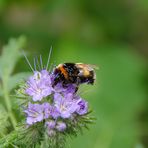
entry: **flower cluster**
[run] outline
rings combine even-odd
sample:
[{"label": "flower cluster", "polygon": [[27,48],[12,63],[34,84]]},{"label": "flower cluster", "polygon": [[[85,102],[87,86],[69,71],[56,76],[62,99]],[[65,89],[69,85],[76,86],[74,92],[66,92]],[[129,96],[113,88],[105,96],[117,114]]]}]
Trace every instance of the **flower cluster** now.
[{"label": "flower cluster", "polygon": [[60,83],[53,87],[53,81],[54,81],[53,77],[54,77],[52,73],[50,73],[46,70],[42,70],[40,71],[35,71],[33,76],[30,77],[26,83],[25,93],[28,97],[28,102],[27,106],[24,111],[26,115],[26,122],[28,126],[31,126],[36,124],[40,122],[44,123],[44,126],[49,137],[52,136],[56,135],[57,132],[65,132],[68,127],[67,121],[69,120],[73,120],[74,118],[84,116],[88,111],[88,105],[87,101],[86,101],[79,96],[77,94],[75,91],[77,86],[73,84],[70,84],[65,87]]}]

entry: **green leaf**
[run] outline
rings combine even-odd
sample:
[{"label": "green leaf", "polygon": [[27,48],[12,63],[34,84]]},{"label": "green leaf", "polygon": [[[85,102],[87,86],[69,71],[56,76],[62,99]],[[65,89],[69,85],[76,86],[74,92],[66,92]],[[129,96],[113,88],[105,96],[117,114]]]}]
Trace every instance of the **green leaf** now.
[{"label": "green leaf", "polygon": [[11,121],[13,127],[14,129],[17,123],[17,120],[14,115],[12,109],[12,98],[10,98],[10,94],[9,94],[11,90],[15,87],[16,87],[17,81],[18,83],[17,79],[19,80],[20,77],[22,77],[22,75],[17,76],[13,75],[11,79],[11,76],[14,70],[15,65],[22,55],[20,51],[21,48],[23,48],[26,40],[27,39],[23,36],[22,36],[17,39],[12,38],[12,39],[9,40],[8,45],[4,46],[2,52],[1,56],[0,57],[0,85],[1,89],[0,90],[0,95],[2,99],[1,98],[1,102],[3,102],[8,112],[10,121]]},{"label": "green leaf", "polygon": [[18,61],[21,56],[21,54],[20,49],[23,48],[26,40],[27,39],[23,36],[19,37],[21,38],[15,39],[13,38],[9,40],[8,45],[7,45],[3,47],[2,54],[0,58],[0,76],[3,80],[4,75],[5,77],[10,75],[13,71],[16,63]]}]

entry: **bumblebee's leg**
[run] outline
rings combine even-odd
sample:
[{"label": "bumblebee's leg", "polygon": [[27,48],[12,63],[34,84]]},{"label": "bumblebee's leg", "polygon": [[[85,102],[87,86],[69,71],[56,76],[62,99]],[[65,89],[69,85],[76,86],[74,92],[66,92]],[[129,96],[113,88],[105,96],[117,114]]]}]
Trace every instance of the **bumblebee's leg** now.
[{"label": "bumblebee's leg", "polygon": [[76,86],[75,90],[75,94],[78,90],[79,86]]},{"label": "bumblebee's leg", "polygon": [[80,77],[77,77],[76,80],[76,85],[78,86],[81,82],[81,81]]},{"label": "bumblebee's leg", "polygon": [[81,81],[80,77],[77,77],[75,81],[76,82],[75,85],[76,83],[75,93],[78,91],[79,85],[81,82]]},{"label": "bumblebee's leg", "polygon": [[55,78],[57,79],[54,79],[54,81],[52,85],[52,87],[56,86],[58,84],[59,80],[60,79]]},{"label": "bumblebee's leg", "polygon": [[88,84],[92,84],[93,86],[94,82],[94,79],[90,78],[88,80]]}]

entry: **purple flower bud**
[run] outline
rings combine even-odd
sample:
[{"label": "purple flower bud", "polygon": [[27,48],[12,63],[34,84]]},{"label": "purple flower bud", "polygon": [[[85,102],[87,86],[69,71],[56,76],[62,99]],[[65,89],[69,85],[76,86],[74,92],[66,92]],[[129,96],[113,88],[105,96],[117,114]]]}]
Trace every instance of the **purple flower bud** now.
[{"label": "purple flower bud", "polygon": [[49,129],[54,129],[56,124],[56,122],[52,120],[45,123],[45,124],[48,128]]},{"label": "purple flower bud", "polygon": [[56,126],[56,129],[61,132],[65,130],[66,128],[66,124],[63,122],[58,122]]},{"label": "purple flower bud", "polygon": [[47,132],[48,136],[51,137],[52,137],[56,135],[56,132],[54,130],[50,129],[48,129]]},{"label": "purple flower bud", "polygon": [[79,99],[78,103],[78,107],[76,111],[79,115],[83,115],[87,113],[88,111],[88,102],[84,101],[86,100],[80,99]]}]

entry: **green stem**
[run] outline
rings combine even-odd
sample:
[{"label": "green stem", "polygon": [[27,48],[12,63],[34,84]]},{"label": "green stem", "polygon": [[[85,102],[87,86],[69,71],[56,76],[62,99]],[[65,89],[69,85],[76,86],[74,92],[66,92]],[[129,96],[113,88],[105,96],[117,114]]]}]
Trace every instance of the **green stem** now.
[{"label": "green stem", "polygon": [[11,100],[10,100],[6,85],[7,84],[3,83],[3,89],[4,95],[5,103],[8,113],[9,116],[12,124],[13,128],[16,129],[17,122],[15,117],[12,111],[12,109]]}]

